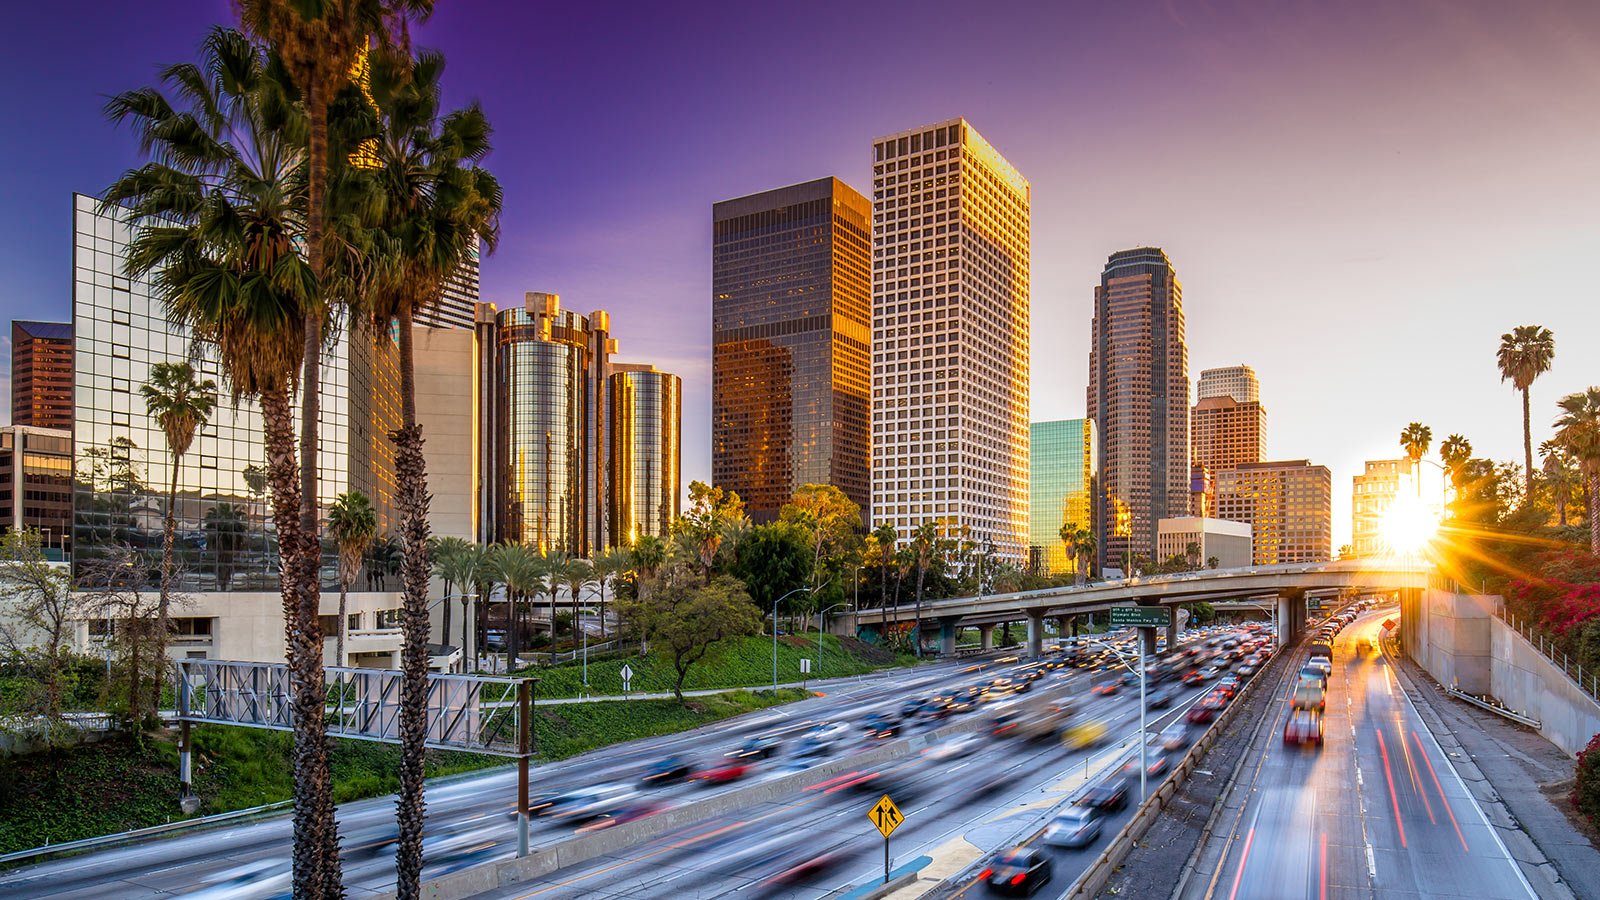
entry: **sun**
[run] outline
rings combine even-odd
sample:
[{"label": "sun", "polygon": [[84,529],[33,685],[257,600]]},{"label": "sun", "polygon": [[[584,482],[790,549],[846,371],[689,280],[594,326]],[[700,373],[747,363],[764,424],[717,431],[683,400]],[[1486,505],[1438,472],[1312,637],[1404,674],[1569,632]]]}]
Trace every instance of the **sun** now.
[{"label": "sun", "polygon": [[1412,555],[1424,551],[1438,534],[1439,518],[1438,513],[1419,498],[1402,493],[1393,500],[1382,521],[1382,535],[1392,553],[1399,555]]}]

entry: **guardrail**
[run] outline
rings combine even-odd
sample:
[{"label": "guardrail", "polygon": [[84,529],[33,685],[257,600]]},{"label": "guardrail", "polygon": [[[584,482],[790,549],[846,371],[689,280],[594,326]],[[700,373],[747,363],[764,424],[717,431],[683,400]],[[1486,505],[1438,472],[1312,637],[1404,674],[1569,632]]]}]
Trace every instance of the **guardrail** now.
[{"label": "guardrail", "polygon": [[102,848],[159,835],[250,818],[292,806],[292,799],[254,807],[179,821],[107,835],[22,850],[0,856],[0,865],[60,854]]},{"label": "guardrail", "polygon": [[1582,665],[1573,661],[1564,651],[1560,651],[1555,640],[1533,624],[1502,608],[1496,608],[1495,615],[1524,638],[1552,663],[1560,668],[1577,687],[1600,703],[1600,674],[1592,671],[1586,673]]},{"label": "guardrail", "polygon": [[1445,691],[1449,694],[1485,710],[1538,730],[1542,727],[1542,723],[1538,720],[1520,714],[1476,696],[1460,690],[1453,686],[1445,686]]}]

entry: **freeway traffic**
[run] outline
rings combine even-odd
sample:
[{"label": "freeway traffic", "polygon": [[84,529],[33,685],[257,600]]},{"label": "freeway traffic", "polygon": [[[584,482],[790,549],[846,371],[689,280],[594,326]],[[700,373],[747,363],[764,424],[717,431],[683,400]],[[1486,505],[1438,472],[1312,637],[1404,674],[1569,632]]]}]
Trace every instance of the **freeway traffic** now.
[{"label": "freeway traffic", "polygon": [[[1108,650],[1086,649],[1077,668],[1057,654],[1048,666],[1013,659],[973,664],[938,664],[871,680],[818,685],[825,696],[670,737],[633,742],[536,769],[535,848],[764,780],[806,771],[820,762],[841,759],[888,739],[983,717],[975,736],[952,736],[909,758],[811,785],[797,795],[704,823],[493,896],[711,896],[738,891],[765,896],[817,897],[882,871],[882,844],[865,820],[865,810],[880,793],[892,793],[907,816],[892,845],[899,859],[929,852],[951,874],[1045,823],[1053,807],[1088,788],[1125,778],[1117,770],[1131,751],[1138,722],[1137,685],[1126,685]],[[0,894],[19,897],[275,897],[287,895],[289,822],[280,818],[52,861],[0,875]],[[514,853],[513,774],[500,771],[430,785],[425,878]],[[346,882],[355,898],[392,886],[393,806],[388,798],[341,806]],[[1157,693],[1164,707],[1151,717],[1152,733],[1188,718],[1213,684],[1181,684],[1175,674]],[[1137,779],[1102,821],[1107,836],[1137,800]],[[1073,856],[1085,863],[1094,853],[1084,849]]]},{"label": "freeway traffic", "polygon": [[1384,611],[1362,617],[1334,638],[1321,746],[1291,745],[1295,679],[1288,680],[1233,790],[1229,806],[1182,897],[1272,900],[1285,897],[1471,897],[1486,900],[1523,900],[1537,896],[1409,701],[1378,638]]}]

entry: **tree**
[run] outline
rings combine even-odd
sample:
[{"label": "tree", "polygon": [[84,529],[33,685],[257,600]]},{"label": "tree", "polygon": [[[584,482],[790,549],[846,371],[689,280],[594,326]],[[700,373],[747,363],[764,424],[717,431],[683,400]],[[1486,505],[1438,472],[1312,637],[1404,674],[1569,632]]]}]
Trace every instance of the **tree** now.
[{"label": "tree", "polygon": [[[444,582],[444,599],[450,599],[454,588],[460,587],[465,595],[471,583],[463,578],[463,559],[468,550],[474,546],[470,541],[454,536],[430,539],[428,556],[433,567],[433,574]],[[449,603],[444,603],[441,633],[445,640],[449,639],[452,621]]]},{"label": "tree", "polygon": [[716,644],[733,637],[757,633],[761,626],[761,615],[740,582],[727,576],[717,576],[704,585],[669,579],[634,599],[618,601],[619,612],[638,629],[642,637],[670,657],[676,677],[673,688],[675,698],[683,702],[682,688],[688,673]]},{"label": "tree", "polygon": [[1073,563],[1074,569],[1075,584],[1081,586],[1085,584],[1087,579],[1088,560],[1093,558],[1096,548],[1096,536],[1092,529],[1074,522],[1067,522],[1062,525],[1059,534]]},{"label": "tree", "polygon": [[746,587],[748,595],[762,614],[773,608],[775,602],[790,592],[805,587],[812,573],[813,551],[807,533],[797,524],[781,521],[755,526],[736,548],[733,571]]},{"label": "tree", "polygon": [[1588,502],[1587,516],[1590,533],[1590,552],[1600,556],[1600,387],[1590,387],[1585,391],[1574,393],[1563,398],[1558,405],[1562,412],[1554,424],[1557,431],[1555,439],[1563,449],[1580,467],[1586,479]]},{"label": "tree", "polygon": [[245,511],[235,504],[222,502],[213,506],[205,515],[204,526],[212,568],[218,590],[226,593],[230,588],[232,578],[237,568],[238,556],[246,546],[247,532]]},{"label": "tree", "polygon": [[898,532],[892,523],[884,522],[874,529],[869,538],[871,549],[875,552],[880,574],[880,608],[888,608],[888,583],[890,570],[894,567],[898,541]]},{"label": "tree", "polygon": [[1420,423],[1412,422],[1400,433],[1400,443],[1412,465],[1418,497],[1421,491],[1420,461],[1426,456],[1432,439],[1431,428]]},{"label": "tree", "polygon": [[823,484],[807,484],[800,487],[789,502],[780,509],[779,520],[799,527],[804,530],[812,549],[811,584],[813,591],[817,588],[823,568],[822,560],[825,552],[838,549],[843,543],[861,524],[861,512],[859,506],[835,486]]},{"label": "tree", "polygon": [[667,547],[661,539],[653,535],[643,535],[636,540],[631,553],[631,562],[640,586],[639,591],[641,595],[647,592],[645,586],[653,582],[660,574],[667,561]]},{"label": "tree", "polygon": [[606,621],[606,594],[609,583],[618,578],[632,566],[631,554],[624,548],[612,548],[596,555],[593,564],[594,577],[599,589],[599,614],[602,640],[608,636]]},{"label": "tree", "polygon": [[395,446],[396,496],[403,550],[403,628],[400,727],[402,750],[398,807],[397,896],[417,895],[421,866],[429,622],[427,617],[429,504],[423,430],[417,416],[413,329],[415,316],[439,303],[448,280],[479,253],[480,242],[492,251],[497,240],[502,191],[493,176],[476,164],[490,152],[490,126],[477,104],[441,116],[440,82],[445,60],[438,52],[381,47],[368,56],[367,94],[377,111],[377,139],[362,146],[359,164],[350,168],[352,192],[360,196],[372,233],[367,236],[374,256],[360,297],[373,339],[385,341],[398,336],[401,426],[389,435]]},{"label": "tree", "polygon": [[1571,458],[1556,440],[1552,439],[1541,442],[1542,472],[1545,483],[1550,492],[1557,516],[1558,526],[1564,529],[1568,524],[1567,508],[1571,498],[1573,488],[1579,485],[1582,480],[1577,472]]},{"label": "tree", "polygon": [[594,569],[589,562],[579,559],[571,559],[561,568],[560,575],[569,592],[573,623],[575,629],[575,641],[578,636],[576,632],[582,632],[583,626],[579,607],[581,590],[595,579]]},{"label": "tree", "polygon": [[531,548],[521,544],[498,544],[490,551],[489,565],[497,579],[506,589],[506,641],[508,673],[516,669],[521,629],[520,602],[532,591],[538,590],[542,576],[542,560]]},{"label": "tree", "polygon": [[[306,208],[311,194],[322,190],[326,160],[314,179],[306,177],[308,118],[266,51],[235,30],[214,29],[202,45],[200,63],[170,66],[162,75],[179,104],[152,87],[119,94],[106,105],[109,118],[131,124],[149,161],[124,175],[105,193],[105,207],[125,205],[135,232],[124,263],[129,277],[148,278],[171,323],[186,329],[199,347],[214,353],[235,400],[248,395],[260,403],[283,576],[281,580],[288,662],[295,682],[294,811],[294,885],[298,897],[336,896],[340,892],[337,837],[325,730],[321,635],[316,615],[316,397],[319,378],[305,351],[321,352],[321,308],[317,294],[321,247],[321,219],[308,239]],[[300,382],[309,409],[302,421],[314,452],[296,461],[291,394],[303,363],[310,369]],[[264,0],[243,5],[261,9],[279,6]],[[303,247],[317,259],[313,266],[300,254]]]},{"label": "tree", "polygon": [[940,523],[925,520],[913,532],[910,539],[910,546],[915,562],[917,573],[914,627],[913,631],[914,655],[921,657],[921,620],[926,574],[931,564],[948,552],[949,542]]},{"label": "tree", "polygon": [[[147,412],[163,432],[171,459],[171,469],[164,521],[162,564],[156,635],[156,660],[164,660],[171,627],[170,606],[174,565],[173,558],[176,535],[176,497],[182,461],[200,428],[205,425],[216,404],[216,383],[210,379],[200,379],[189,362],[160,362],[151,366],[147,382],[140,386]],[[151,707],[159,704],[158,694]],[[157,691],[161,682],[156,678]]]},{"label": "tree", "polygon": [[328,528],[338,550],[340,595],[338,609],[336,651],[335,658],[339,666],[348,666],[346,651],[348,630],[347,595],[359,574],[364,559],[377,533],[377,519],[376,510],[367,496],[359,491],[347,491],[336,498],[329,511]]},{"label": "tree", "polygon": [[1497,363],[1503,381],[1511,381],[1515,389],[1522,393],[1525,480],[1525,498],[1530,501],[1533,497],[1533,458],[1531,434],[1530,394],[1531,384],[1552,366],[1554,355],[1553,334],[1550,329],[1535,325],[1515,327],[1511,332],[1502,335],[1497,352]]},{"label": "tree", "polygon": [[701,570],[703,580],[709,584],[718,555],[729,532],[740,525],[744,519],[744,505],[737,493],[696,481],[690,484],[689,494],[690,506],[672,525],[673,535],[693,550],[695,561]]},{"label": "tree", "polygon": [[1459,494],[1464,484],[1466,463],[1472,458],[1472,446],[1466,438],[1459,434],[1452,434],[1440,445],[1440,455],[1451,484],[1453,495]]},{"label": "tree", "polygon": [[[473,617],[469,613],[475,600],[479,611],[483,608],[484,598],[489,591],[490,561],[488,548],[475,543],[465,542],[464,546],[449,554],[456,585],[461,587],[460,599],[462,616],[461,627],[461,646],[463,657],[463,672],[472,672],[477,666],[477,647],[470,639],[470,628]],[[481,613],[476,618],[481,620]]]},{"label": "tree", "polygon": [[83,598],[74,593],[66,570],[50,564],[44,557],[40,532],[29,527],[0,534],[0,600],[6,613],[0,616],[0,648],[26,662],[37,674],[40,692],[31,709],[43,718],[47,743],[64,723],[63,703],[76,622],[82,618]]}]

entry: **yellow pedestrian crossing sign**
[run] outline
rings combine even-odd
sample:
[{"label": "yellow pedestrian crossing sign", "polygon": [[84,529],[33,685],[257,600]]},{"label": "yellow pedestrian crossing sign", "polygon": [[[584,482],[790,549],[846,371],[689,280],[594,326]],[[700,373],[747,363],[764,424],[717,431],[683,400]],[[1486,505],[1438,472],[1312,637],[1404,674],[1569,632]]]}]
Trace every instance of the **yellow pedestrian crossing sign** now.
[{"label": "yellow pedestrian crossing sign", "polygon": [[869,817],[886,840],[893,833],[904,820],[903,815],[886,793],[869,812]]}]

